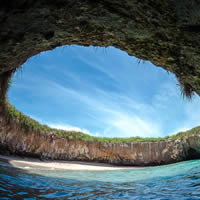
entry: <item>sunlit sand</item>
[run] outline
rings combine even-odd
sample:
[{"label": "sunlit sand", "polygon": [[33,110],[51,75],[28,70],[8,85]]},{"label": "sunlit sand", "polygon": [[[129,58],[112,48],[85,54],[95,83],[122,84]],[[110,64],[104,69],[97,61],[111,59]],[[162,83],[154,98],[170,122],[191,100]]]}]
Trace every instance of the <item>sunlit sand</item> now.
[{"label": "sunlit sand", "polygon": [[136,167],[120,166],[116,166],[108,164],[100,163],[96,163],[77,161],[42,161],[38,159],[28,158],[24,158],[12,156],[6,156],[0,155],[0,161],[3,162],[9,163],[11,165],[15,167],[24,168],[44,168],[68,170],[75,170],[102,171],[118,170],[131,169],[136,169],[140,168],[141,170],[141,167]]}]

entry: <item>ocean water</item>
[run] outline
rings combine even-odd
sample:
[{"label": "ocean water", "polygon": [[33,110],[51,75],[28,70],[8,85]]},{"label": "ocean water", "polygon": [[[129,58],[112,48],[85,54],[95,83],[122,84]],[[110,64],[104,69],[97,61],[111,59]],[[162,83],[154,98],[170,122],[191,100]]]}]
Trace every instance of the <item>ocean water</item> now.
[{"label": "ocean water", "polygon": [[3,163],[0,164],[0,199],[3,200],[11,199],[18,200],[25,199],[23,200],[48,199],[71,199],[76,200],[80,199],[103,200],[111,199],[115,200],[120,199],[161,199],[165,200],[170,199],[185,200],[200,199],[200,160],[191,160],[193,161],[188,161],[170,165],[133,170],[105,171],[70,171],[49,169],[15,168]]}]

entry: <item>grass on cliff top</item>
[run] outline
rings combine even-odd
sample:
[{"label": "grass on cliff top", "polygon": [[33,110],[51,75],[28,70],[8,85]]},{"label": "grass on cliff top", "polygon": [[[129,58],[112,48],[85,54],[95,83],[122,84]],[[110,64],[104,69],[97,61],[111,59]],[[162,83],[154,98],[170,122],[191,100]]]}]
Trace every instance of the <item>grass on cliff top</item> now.
[{"label": "grass on cliff top", "polygon": [[17,126],[21,128],[20,129],[26,133],[31,132],[49,135],[54,135],[60,137],[64,137],[70,139],[78,139],[86,141],[94,141],[104,143],[120,143],[135,142],[139,142],[162,141],[167,139],[171,139],[174,140],[179,138],[183,138],[191,134],[194,134],[200,132],[200,126],[185,132],[180,132],[177,134],[172,136],[168,136],[163,138],[159,137],[160,138],[145,138],[139,137],[119,138],[98,137],[91,136],[87,134],[81,132],[69,131],[55,129],[51,128],[46,125],[42,125],[36,121],[27,116],[20,112],[13,106],[11,105],[6,101],[4,105],[5,110],[4,111],[4,116],[6,116],[7,123],[12,125],[13,124],[17,124]]}]

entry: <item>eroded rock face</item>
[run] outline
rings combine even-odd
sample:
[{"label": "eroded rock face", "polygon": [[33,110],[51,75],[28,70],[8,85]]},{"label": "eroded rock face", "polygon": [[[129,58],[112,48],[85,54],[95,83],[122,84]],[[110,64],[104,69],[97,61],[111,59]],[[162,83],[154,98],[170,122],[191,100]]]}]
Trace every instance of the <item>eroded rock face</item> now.
[{"label": "eroded rock face", "polygon": [[0,131],[0,153],[6,153],[33,157],[37,157],[43,159],[75,160],[80,161],[92,161],[109,163],[119,165],[149,166],[172,163],[189,159],[200,157],[200,134],[191,135],[185,139],[169,140],[154,142],[135,142],[115,144],[109,143],[103,143],[92,141],[87,142],[82,140],[69,139],[50,135],[33,133],[25,133],[19,129],[16,125],[9,126],[2,120]]},{"label": "eroded rock face", "polygon": [[0,73],[19,67],[22,64],[30,57],[43,51],[52,49],[58,46],[76,44],[87,46],[87,45],[104,46],[114,46],[125,51],[129,54],[145,60],[149,60],[154,64],[174,73],[182,83],[183,82],[200,94],[200,54],[199,56],[200,48],[200,3],[195,0],[168,0],[164,1],[156,0],[146,0],[142,1],[134,0],[104,0],[100,1],[88,0],[31,0],[27,1],[23,0],[17,0],[15,1],[0,1],[0,8]]}]

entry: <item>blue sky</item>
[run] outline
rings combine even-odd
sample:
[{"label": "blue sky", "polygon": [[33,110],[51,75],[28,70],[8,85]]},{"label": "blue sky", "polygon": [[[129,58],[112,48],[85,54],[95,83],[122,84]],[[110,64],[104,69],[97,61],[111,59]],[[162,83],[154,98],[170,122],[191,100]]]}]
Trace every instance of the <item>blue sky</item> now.
[{"label": "blue sky", "polygon": [[161,68],[153,65],[149,62],[140,62],[139,65],[137,59],[128,55],[127,53],[113,47],[104,48],[98,47],[84,47],[72,45],[74,46],[68,46],[60,47],[50,51],[43,52],[31,58],[23,65],[23,69],[18,71],[13,78],[11,87],[9,90],[8,97],[11,103],[19,110],[44,124],[47,124],[52,127],[70,130],[82,131],[91,135],[106,137],[129,137],[133,136],[152,137],[160,137],[172,134],[189,129],[200,124],[200,119],[198,115],[200,111],[200,101],[199,97],[195,96],[192,101],[183,100],[177,82],[173,74],[170,74]]}]

